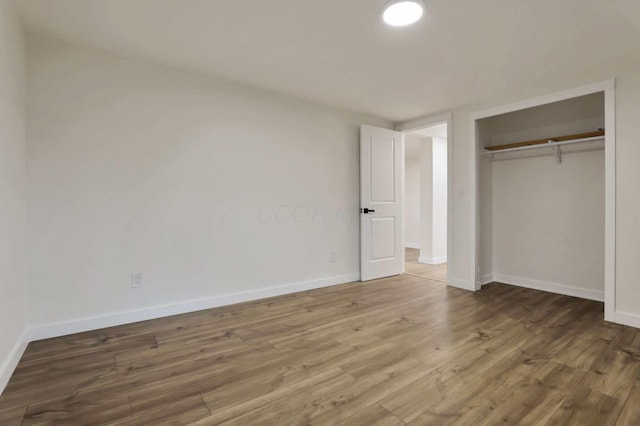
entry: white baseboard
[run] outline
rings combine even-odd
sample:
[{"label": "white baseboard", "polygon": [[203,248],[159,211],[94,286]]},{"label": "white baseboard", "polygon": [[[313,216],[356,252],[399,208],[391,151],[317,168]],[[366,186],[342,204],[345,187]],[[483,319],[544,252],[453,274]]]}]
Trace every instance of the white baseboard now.
[{"label": "white baseboard", "polygon": [[485,274],[481,276],[481,284],[482,286],[493,282],[495,281],[494,276],[493,274]]},{"label": "white baseboard", "polygon": [[111,313],[107,314],[27,327],[9,356],[0,367],[0,394],[4,389],[24,352],[29,342],[39,340],[115,326],[143,321],[250,301],[336,285],[343,284],[360,280],[360,272],[348,274],[323,279],[247,291],[218,296],[132,310]]},{"label": "white baseboard", "polygon": [[447,280],[447,284],[452,287],[454,287],[470,291],[476,291],[475,287],[471,281],[464,280],[455,278],[451,278]]},{"label": "white baseboard", "polygon": [[447,263],[447,257],[433,257],[435,258],[424,257],[420,256],[418,260],[419,263],[434,265],[443,264],[443,263]]},{"label": "white baseboard", "polygon": [[29,341],[39,340],[99,329],[186,313],[255,300],[352,282],[360,280],[360,272],[323,279],[247,291],[218,296],[144,308],[135,310],[116,312],[103,315],[88,317],[53,323],[30,326],[28,335]]},{"label": "white baseboard", "polygon": [[614,312],[614,318],[613,322],[624,325],[636,328],[640,328],[640,315],[627,313],[618,311]]},{"label": "white baseboard", "polygon": [[543,281],[496,273],[493,276],[493,280],[497,282],[554,293],[559,294],[576,297],[603,302],[604,300],[604,291],[601,291],[570,286],[562,284]]},{"label": "white baseboard", "polygon": [[419,243],[405,242],[404,245],[405,248],[416,249],[420,249],[420,245]]},{"label": "white baseboard", "polygon": [[9,381],[29,342],[28,335],[28,330],[25,330],[15,344],[8,356],[0,366],[0,395],[1,395]]},{"label": "white baseboard", "polygon": [[[0,395],[6,386],[29,342],[49,338],[158,318],[271,297],[319,288],[342,284],[360,280],[360,272],[318,280],[254,290],[158,306],[77,319],[55,323],[38,325],[27,328],[16,343],[10,354],[0,367]],[[600,301],[604,298],[601,292],[498,274],[490,278],[498,282]],[[640,328],[640,315],[615,312],[615,322],[634,327]],[[448,285],[470,291],[475,291],[475,286],[469,281],[453,278],[448,280]],[[489,275],[484,275],[482,281],[489,280]]]}]

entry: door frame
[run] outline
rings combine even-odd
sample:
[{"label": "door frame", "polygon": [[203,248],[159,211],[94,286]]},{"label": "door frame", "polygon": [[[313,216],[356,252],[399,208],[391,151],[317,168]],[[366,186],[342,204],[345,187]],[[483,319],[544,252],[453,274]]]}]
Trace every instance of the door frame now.
[{"label": "door frame", "polygon": [[[447,285],[458,287],[452,279],[452,273],[453,253],[454,255],[452,240],[453,218],[453,137],[453,116],[451,112],[442,114],[418,118],[399,123],[394,126],[395,130],[401,132],[403,136],[403,152],[405,152],[404,146],[405,142],[404,136],[409,133],[443,123],[447,123]],[[402,177],[404,191],[405,171],[403,166]],[[404,228],[403,230],[403,243],[404,241]],[[403,204],[406,199],[403,196]]]},{"label": "door frame", "polygon": [[604,293],[605,321],[615,321],[616,311],[615,307],[616,297],[616,246],[616,132],[615,105],[615,78],[603,81],[528,99],[521,101],[479,111],[470,115],[471,146],[470,177],[470,198],[471,202],[470,245],[471,290],[479,290],[483,284],[479,273],[479,233],[480,229],[478,209],[478,197],[479,163],[482,152],[479,143],[477,121],[485,118],[596,93],[604,93],[605,101],[605,251],[604,259],[605,273]]}]

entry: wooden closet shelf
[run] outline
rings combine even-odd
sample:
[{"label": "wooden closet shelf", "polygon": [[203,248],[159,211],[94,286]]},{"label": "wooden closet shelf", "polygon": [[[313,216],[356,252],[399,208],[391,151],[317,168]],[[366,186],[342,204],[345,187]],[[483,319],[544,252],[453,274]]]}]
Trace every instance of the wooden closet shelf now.
[{"label": "wooden closet shelf", "polygon": [[605,129],[598,129],[598,131],[585,133],[568,135],[557,137],[542,139],[528,141],[494,146],[485,147],[486,150],[491,151],[498,151],[502,150],[522,147],[526,146],[539,145],[544,145],[550,142],[561,142],[594,137],[605,136]]}]

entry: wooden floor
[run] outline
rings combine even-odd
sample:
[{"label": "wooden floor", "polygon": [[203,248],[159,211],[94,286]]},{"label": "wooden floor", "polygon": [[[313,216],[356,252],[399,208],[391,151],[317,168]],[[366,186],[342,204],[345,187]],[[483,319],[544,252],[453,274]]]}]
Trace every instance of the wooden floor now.
[{"label": "wooden floor", "polygon": [[640,331],[604,323],[600,303],[491,283],[476,294],[448,287],[442,283],[408,275],[371,282],[348,284],[255,302],[31,343],[0,401],[0,425],[64,424],[181,424],[288,425],[293,424],[360,425],[527,424],[572,425],[640,425]]},{"label": "wooden floor", "polygon": [[433,280],[443,282],[447,282],[447,264],[432,265],[419,263],[418,261],[419,255],[419,250],[417,249],[405,248],[405,272],[408,274],[414,275]]}]

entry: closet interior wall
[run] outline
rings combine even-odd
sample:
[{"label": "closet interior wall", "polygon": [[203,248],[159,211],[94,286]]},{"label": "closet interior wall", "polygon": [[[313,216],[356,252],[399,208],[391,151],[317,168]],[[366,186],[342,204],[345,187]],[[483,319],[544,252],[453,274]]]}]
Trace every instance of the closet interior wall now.
[{"label": "closet interior wall", "polygon": [[[602,301],[604,291],[605,179],[604,148],[594,149],[592,144],[590,149],[567,149],[562,156],[562,164],[556,163],[551,147],[521,151],[507,159],[482,155],[479,162],[479,259],[480,277],[484,283],[494,281],[548,290]],[[605,127],[604,94],[599,93],[478,120],[479,146],[484,147],[595,131]]]}]

